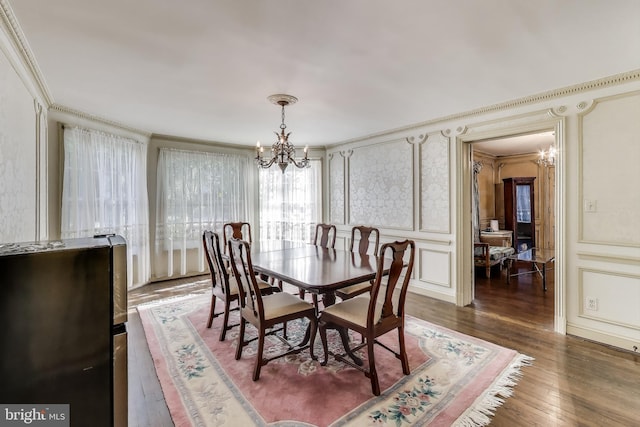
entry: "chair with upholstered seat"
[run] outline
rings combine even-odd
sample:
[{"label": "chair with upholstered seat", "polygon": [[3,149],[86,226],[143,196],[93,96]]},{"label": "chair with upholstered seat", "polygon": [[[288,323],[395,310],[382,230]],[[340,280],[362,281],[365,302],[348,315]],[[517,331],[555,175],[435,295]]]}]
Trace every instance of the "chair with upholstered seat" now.
[{"label": "chair with upholstered seat", "polygon": [[[364,342],[351,348],[351,352],[355,351],[366,346],[367,350],[368,366],[360,366],[345,358],[345,354],[333,354],[335,358],[365,373],[365,376],[370,378],[373,395],[380,395],[380,390],[375,362],[374,343],[393,353],[401,362],[404,375],[410,375],[410,370],[404,340],[404,308],[408,286],[413,267],[415,250],[415,244],[412,240],[382,244],[377,265],[376,275],[370,294],[365,294],[335,304],[325,308],[319,318],[319,328],[324,350],[324,366],[327,362],[329,354],[327,343],[327,329],[346,328],[359,333],[366,338]],[[379,342],[377,338],[397,328],[399,347],[397,351]],[[384,273],[384,263],[385,257],[393,259],[387,276]],[[393,296],[402,275],[403,276],[398,295]],[[404,260],[407,254],[409,258],[407,264]]]},{"label": "chair with upholstered seat", "polygon": [[223,224],[223,241],[225,244],[224,252],[226,253],[227,250],[226,245],[229,239],[233,238],[236,239],[241,239],[247,241],[250,245],[252,242],[252,236],[250,223],[246,222],[228,222]]},{"label": "chair with upholstered seat", "polygon": [[321,224],[316,225],[313,243],[316,246],[327,248],[334,248],[336,239],[336,226],[332,224]]},{"label": "chair with upholstered seat", "polygon": [[[207,328],[211,328],[212,324],[214,318],[223,315],[223,319],[219,341],[225,341],[226,331],[239,324],[228,325],[230,311],[237,310],[238,306],[232,309],[231,303],[239,300],[239,295],[237,281],[235,277],[231,276],[225,267],[220,246],[220,239],[218,233],[206,230],[203,234],[203,244],[206,260],[209,268],[212,285],[212,291],[210,312],[207,324]],[[258,284],[262,294],[269,294],[279,290],[278,288],[274,287],[263,281],[259,281]],[[224,303],[224,308],[222,312],[215,313],[215,306],[218,298]]]},{"label": "chair with upholstered seat", "polygon": [[[241,358],[244,347],[253,340],[245,341],[244,335],[247,322],[251,323],[258,331],[258,346],[253,377],[254,382],[259,379],[261,368],[270,361],[291,354],[298,353],[308,348],[314,360],[313,348],[317,326],[317,321],[315,309],[313,305],[286,292],[280,292],[269,295],[261,295],[257,280],[252,265],[250,249],[248,242],[237,239],[230,239],[228,245],[230,260],[234,274],[238,279],[238,285],[240,296],[240,327],[235,357],[237,361]],[[294,345],[287,340],[286,331],[286,325],[290,320],[307,318],[309,322],[307,333],[299,345]],[[274,335],[288,346],[288,350],[268,357],[263,356],[266,335]],[[280,328],[274,328],[280,324],[284,325]],[[277,333],[283,331],[282,336]]]},{"label": "chair with upholstered seat", "polygon": [[[356,241],[357,243],[357,254],[365,255],[371,252],[376,257],[378,253],[379,243],[379,231],[377,228],[362,226],[354,226],[351,232],[350,251],[353,253]],[[362,283],[356,284],[337,290],[335,295],[343,299],[349,299],[359,295],[370,291],[372,282],[364,282]],[[371,245],[373,248],[372,252],[370,249]]]},{"label": "chair with upholstered seat", "polygon": [[[337,231],[336,226],[332,224],[327,224],[321,223],[316,225],[315,232],[313,240],[313,245],[325,248],[329,248],[333,249],[335,245]],[[317,294],[312,294],[313,303],[318,308],[318,299]],[[300,288],[299,293],[300,298],[304,299],[305,295],[305,291]]]}]

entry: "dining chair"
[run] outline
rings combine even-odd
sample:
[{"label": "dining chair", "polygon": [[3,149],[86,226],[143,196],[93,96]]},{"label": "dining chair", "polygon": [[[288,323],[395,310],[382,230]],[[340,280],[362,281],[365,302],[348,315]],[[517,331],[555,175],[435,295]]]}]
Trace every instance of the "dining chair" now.
[{"label": "dining chair", "polygon": [[321,223],[316,225],[313,244],[319,246],[326,248],[334,248],[336,239],[336,226],[332,224],[325,224]]},{"label": "dining chair", "polygon": [[[371,245],[373,247],[372,254],[377,257],[379,246],[379,238],[380,234],[378,229],[373,227],[359,226],[354,226],[351,231],[351,237],[349,250],[353,252],[357,241],[357,253],[363,255],[369,254]],[[370,291],[373,281],[351,285],[336,291],[336,296],[337,296],[344,300],[349,299]]]},{"label": "dining chair", "polygon": [[[256,360],[253,375],[253,381],[258,381],[262,367],[272,360],[303,351],[308,348],[312,359],[316,359],[313,350],[317,326],[317,319],[314,306],[286,292],[279,292],[268,295],[262,295],[253,268],[249,243],[239,239],[230,239],[228,243],[229,254],[233,271],[238,280],[238,286],[240,297],[240,327],[235,359],[239,360],[242,356],[243,348],[254,339],[246,341],[244,337],[247,322],[251,323],[258,331],[258,347],[256,353]],[[300,344],[295,345],[288,341],[286,333],[286,325],[290,320],[308,318],[309,322],[306,334]],[[269,335],[273,335],[281,340],[284,344],[288,346],[288,350],[275,355],[271,354],[267,357],[263,356],[265,339]],[[278,329],[274,327],[280,324],[284,325]]]},{"label": "dining chair", "polygon": [[[316,225],[315,232],[313,240],[313,245],[325,248],[329,248],[333,249],[335,245],[337,231],[336,226],[332,224],[327,224],[321,223]],[[316,307],[318,307],[318,298],[317,294],[312,294],[313,302]],[[305,290],[301,289],[299,291],[299,297],[304,300],[305,294]]]},{"label": "dining chair", "polygon": [[225,243],[224,252],[226,253],[227,249],[226,246],[226,242],[232,238],[245,240],[250,244],[252,244],[252,238],[251,227],[250,223],[246,222],[228,222],[223,224],[223,240]]},{"label": "dining chair", "polygon": [[[401,361],[403,373],[409,376],[410,370],[404,340],[404,308],[408,286],[413,267],[415,251],[415,242],[410,240],[382,244],[377,264],[376,274],[370,295],[363,295],[340,302],[325,308],[319,316],[319,329],[324,351],[324,360],[321,364],[326,365],[329,355],[326,329],[331,328],[346,328],[359,333],[366,338],[363,342],[347,350],[354,352],[366,346],[367,350],[368,366],[361,366],[344,357],[347,354],[333,354],[334,358],[343,362],[363,372],[371,381],[373,395],[380,395],[380,390],[375,362],[374,344],[378,344],[385,349],[391,352]],[[397,351],[379,342],[377,338],[395,329],[398,331],[399,347]],[[385,257],[393,259],[388,274],[384,275],[384,261]],[[403,276],[398,297],[394,299],[394,294],[401,277]],[[405,260],[407,254],[409,258],[407,264]]]},{"label": "dining chair", "polygon": [[[220,246],[220,238],[218,233],[207,230],[203,232],[203,244],[206,260],[209,267],[212,289],[210,312],[207,324],[207,328],[211,328],[212,324],[214,318],[223,315],[223,320],[219,340],[224,342],[227,330],[239,325],[238,324],[228,325],[230,311],[238,310],[239,304],[232,309],[230,304],[235,301],[239,301],[238,283],[235,277],[230,274],[224,263]],[[268,294],[279,291],[279,289],[271,286],[260,279],[258,285],[262,294]],[[215,306],[218,298],[224,303],[224,308],[222,312],[215,313]]]}]

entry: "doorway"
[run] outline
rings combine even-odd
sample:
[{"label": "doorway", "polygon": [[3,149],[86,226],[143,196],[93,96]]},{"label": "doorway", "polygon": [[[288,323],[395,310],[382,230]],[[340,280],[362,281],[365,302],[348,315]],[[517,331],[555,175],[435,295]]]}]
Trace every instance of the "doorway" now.
[{"label": "doorway", "polygon": [[[564,127],[564,119],[557,117],[551,119],[547,117],[534,123],[530,122],[520,126],[508,128],[494,122],[485,129],[478,128],[458,136],[456,146],[459,160],[457,166],[460,179],[457,184],[457,217],[456,232],[460,237],[457,249],[458,260],[457,273],[461,279],[456,290],[456,303],[461,306],[474,304],[475,295],[474,237],[472,223],[472,206],[473,146],[480,147],[484,144],[513,137],[551,132],[555,133],[553,140],[558,153],[554,172],[550,181],[555,189],[554,196],[548,207],[553,213],[553,226],[543,232],[540,238],[553,245],[555,256],[554,269],[548,273],[553,279],[553,289],[543,296],[548,302],[553,301],[553,331],[566,334],[566,321],[564,296],[564,266],[563,259],[565,230],[563,221],[565,208],[562,198],[563,178],[563,162],[562,152],[564,145],[563,131]],[[526,286],[524,276],[521,285]],[[509,304],[508,297],[504,304]],[[479,300],[476,305],[482,304]]]},{"label": "doorway", "polygon": [[[541,162],[540,152],[549,152],[551,147],[555,147],[555,136],[552,130],[545,132],[511,136],[471,143],[471,153],[473,165],[473,182],[474,240],[479,239],[482,244],[490,245],[491,252],[508,249],[527,255],[534,246],[537,252],[554,253],[555,213],[554,203],[555,183],[555,164],[550,161]],[[524,323],[548,330],[554,330],[554,301],[555,283],[552,263],[548,264],[544,282],[540,272],[531,273],[532,265],[528,263],[516,263],[504,259],[488,269],[477,265],[474,269],[474,299],[472,305],[477,311],[513,322]],[[474,247],[474,251],[484,249]]]}]

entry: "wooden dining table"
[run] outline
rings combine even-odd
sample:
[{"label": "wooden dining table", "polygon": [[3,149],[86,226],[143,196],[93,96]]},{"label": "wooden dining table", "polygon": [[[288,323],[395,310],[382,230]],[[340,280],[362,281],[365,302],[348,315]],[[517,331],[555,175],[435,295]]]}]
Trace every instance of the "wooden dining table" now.
[{"label": "wooden dining table", "polygon": [[[335,291],[350,285],[367,282],[375,278],[378,260],[377,256],[357,253],[338,249],[325,248],[308,244],[284,243],[261,243],[252,245],[252,262],[254,270],[258,273],[295,286],[310,293],[321,295],[324,306],[335,304]],[[348,335],[346,329],[338,329],[344,346],[348,353]],[[384,273],[388,274],[392,260],[384,258]],[[361,359],[349,352],[350,357],[358,364],[362,363]]]},{"label": "wooden dining table", "polygon": [[[356,253],[344,250],[320,247],[308,244],[297,245],[293,243],[288,245],[284,244],[280,247],[262,244],[252,245],[252,262],[254,270],[259,273],[295,286],[305,291],[323,296],[324,305],[332,305],[335,301],[335,291],[348,286],[369,281],[375,278],[378,260],[377,256]],[[387,273],[391,263],[391,259],[385,259],[385,273]]]}]

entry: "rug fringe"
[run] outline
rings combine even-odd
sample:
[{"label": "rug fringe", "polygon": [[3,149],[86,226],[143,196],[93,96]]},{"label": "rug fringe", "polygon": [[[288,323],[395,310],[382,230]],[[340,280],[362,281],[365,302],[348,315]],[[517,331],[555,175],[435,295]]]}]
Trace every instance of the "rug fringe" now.
[{"label": "rug fringe", "polygon": [[489,425],[496,409],[502,405],[506,398],[513,396],[513,387],[517,386],[517,381],[523,376],[521,368],[525,366],[531,366],[535,358],[521,354],[518,354],[507,368],[502,373],[485,393],[477,399],[475,403],[463,413],[453,425],[457,427],[481,427]]}]

